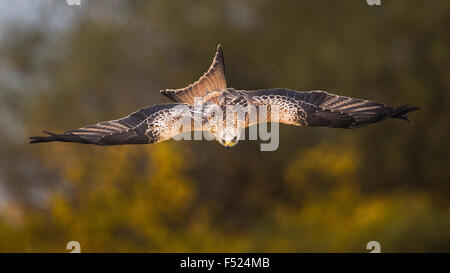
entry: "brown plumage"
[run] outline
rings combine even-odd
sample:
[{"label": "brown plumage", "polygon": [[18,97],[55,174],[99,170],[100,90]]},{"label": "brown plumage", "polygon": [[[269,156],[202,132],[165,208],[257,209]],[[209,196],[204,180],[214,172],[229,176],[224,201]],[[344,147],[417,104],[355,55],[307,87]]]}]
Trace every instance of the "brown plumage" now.
[{"label": "brown plumage", "polygon": [[[244,128],[263,121],[269,121],[301,126],[321,126],[337,128],[357,128],[389,118],[395,118],[410,121],[406,113],[420,109],[409,104],[396,107],[370,101],[331,94],[324,91],[313,91],[301,92],[293,90],[279,88],[250,91],[227,88],[225,74],[225,68],[222,49],[219,44],[212,64],[208,70],[199,80],[185,88],[161,90],[162,94],[172,99],[175,103],[154,105],[137,111],[123,118],[94,124],[60,134],[56,134],[44,131],[48,136],[30,137],[30,143],[38,143],[55,141],[102,145],[137,144],[155,143],[170,139],[181,132],[178,128],[181,120],[189,120],[202,130],[208,132],[221,144],[230,147],[235,145],[239,138],[239,132]],[[242,115],[228,113],[228,107],[240,109]],[[278,120],[271,120],[271,114],[276,108],[278,115]],[[222,110],[223,115],[217,116],[210,115],[216,109]],[[266,107],[266,116],[262,117],[259,110]],[[228,122],[233,125],[217,126]],[[194,124],[186,130],[194,130]],[[259,117],[256,119],[250,119],[251,115]]]}]

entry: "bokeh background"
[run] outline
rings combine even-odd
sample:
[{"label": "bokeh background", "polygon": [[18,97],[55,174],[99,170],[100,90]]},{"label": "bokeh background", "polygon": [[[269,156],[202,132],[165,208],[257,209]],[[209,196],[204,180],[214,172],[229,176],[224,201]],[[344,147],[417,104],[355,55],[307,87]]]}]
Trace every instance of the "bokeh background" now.
[{"label": "bokeh background", "polygon": [[[61,0],[17,1],[1,0],[0,8],[0,252],[64,252],[68,241],[79,240],[83,252],[361,252],[366,252],[367,241],[380,241],[382,252],[450,252],[450,162],[448,138],[450,131],[450,49],[450,1],[381,1],[382,6],[368,6],[365,1],[239,1],[103,1],[81,0],[81,6],[70,6]],[[223,45],[229,86],[241,89],[284,87],[299,90],[321,90],[398,105],[411,102],[423,109],[411,114],[415,126],[399,120],[390,120],[355,130],[280,126],[280,146],[276,152],[260,152],[258,141],[243,141],[230,151],[212,141],[170,141],[155,145],[103,147],[65,143],[29,145],[27,138],[44,130],[60,132],[96,122],[118,118],[145,106],[170,101],[158,93],[159,89],[183,87],[196,80],[208,68],[218,43]]]}]

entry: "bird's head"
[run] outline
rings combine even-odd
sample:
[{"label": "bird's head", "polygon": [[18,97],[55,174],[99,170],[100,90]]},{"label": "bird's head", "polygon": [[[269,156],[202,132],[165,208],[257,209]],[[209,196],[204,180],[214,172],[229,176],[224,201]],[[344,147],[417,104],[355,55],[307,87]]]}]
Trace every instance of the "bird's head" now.
[{"label": "bird's head", "polygon": [[234,146],[238,143],[240,134],[239,131],[235,130],[225,130],[222,134],[217,137],[216,138],[217,141],[222,145],[228,148],[230,148]]}]

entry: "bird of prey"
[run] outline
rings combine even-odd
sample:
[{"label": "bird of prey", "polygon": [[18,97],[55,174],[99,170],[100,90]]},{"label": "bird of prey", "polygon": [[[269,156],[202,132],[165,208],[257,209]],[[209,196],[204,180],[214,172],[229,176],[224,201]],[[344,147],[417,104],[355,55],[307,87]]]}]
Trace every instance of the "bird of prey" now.
[{"label": "bird of prey", "polygon": [[[219,44],[211,66],[205,74],[197,81],[184,88],[161,90],[161,94],[174,101],[169,104],[158,104],[141,109],[125,117],[116,120],[106,121],[58,134],[44,131],[48,136],[40,136],[30,137],[30,143],[37,143],[55,141],[102,145],[141,144],[158,143],[172,138],[183,132],[179,127],[179,120],[192,120],[194,125],[182,130],[201,130],[208,133],[221,144],[227,147],[232,147],[239,141],[240,130],[260,122],[276,122],[299,126],[320,126],[336,128],[357,128],[390,118],[395,118],[410,121],[406,113],[420,109],[409,104],[396,107],[372,101],[341,96],[318,90],[302,92],[288,89],[280,88],[257,90],[238,90],[226,86],[225,67],[222,49]],[[240,106],[240,113],[227,112],[228,108]],[[272,117],[275,108],[278,112],[276,121]],[[265,114],[261,114],[258,109],[266,108]],[[214,109],[223,110],[216,116]],[[233,117],[235,121],[229,122]]]}]

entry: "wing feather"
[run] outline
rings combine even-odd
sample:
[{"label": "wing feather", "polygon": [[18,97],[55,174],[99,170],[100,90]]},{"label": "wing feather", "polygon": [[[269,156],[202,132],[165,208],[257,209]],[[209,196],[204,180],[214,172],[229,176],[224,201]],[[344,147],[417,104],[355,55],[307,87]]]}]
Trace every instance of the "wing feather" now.
[{"label": "wing feather", "polygon": [[301,126],[322,126],[338,128],[356,128],[360,127],[389,118],[397,118],[410,121],[406,114],[419,108],[408,104],[396,107],[376,102],[348,97],[331,94],[324,91],[315,91],[301,92],[293,90],[277,88],[244,92],[248,95],[249,103],[257,106],[264,105],[275,106],[280,109],[279,116],[279,122]]},{"label": "wing feather", "polygon": [[178,132],[171,127],[178,125],[176,121],[191,115],[191,107],[184,104],[161,104],[141,109],[123,118],[99,123],[68,131],[61,134],[56,134],[44,131],[49,136],[42,136],[30,137],[30,143],[37,143],[54,141],[69,142],[75,142],[87,144],[104,145],[137,144],[145,144],[159,142],[169,139]]}]

